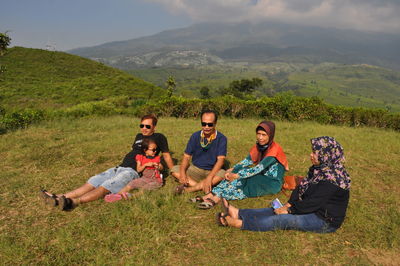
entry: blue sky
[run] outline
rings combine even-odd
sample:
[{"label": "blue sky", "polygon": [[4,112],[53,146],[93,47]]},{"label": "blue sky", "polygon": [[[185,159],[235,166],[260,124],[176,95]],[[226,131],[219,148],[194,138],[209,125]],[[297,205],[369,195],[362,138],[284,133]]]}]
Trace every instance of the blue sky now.
[{"label": "blue sky", "polygon": [[20,46],[36,48],[44,48],[48,45],[55,45],[57,50],[62,50],[99,44],[112,41],[124,40],[157,33],[163,30],[191,25],[191,19],[184,15],[176,16],[167,11],[162,5],[139,0],[134,1],[130,0],[1,0],[0,19],[0,32],[8,31],[12,41],[12,46]]},{"label": "blue sky", "polygon": [[265,20],[308,25],[316,25],[322,27],[331,27],[369,31],[388,32],[400,35],[400,0],[394,0],[1,0],[0,9],[0,32],[8,31],[12,41],[12,46],[20,46],[38,48],[44,48],[48,45],[55,46],[57,50],[63,50],[100,44],[113,41],[126,40],[157,33],[165,30],[188,26],[194,23],[215,21],[216,22],[233,22],[250,21],[257,22]]}]

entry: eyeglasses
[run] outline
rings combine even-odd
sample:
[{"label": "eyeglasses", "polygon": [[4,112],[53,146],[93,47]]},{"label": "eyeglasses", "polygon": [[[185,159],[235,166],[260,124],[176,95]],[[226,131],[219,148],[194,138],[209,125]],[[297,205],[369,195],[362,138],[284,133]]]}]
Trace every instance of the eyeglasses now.
[{"label": "eyeglasses", "polygon": [[214,123],[211,123],[201,122],[202,127],[207,127],[205,126],[212,127],[214,126]]},{"label": "eyeglasses", "polygon": [[146,150],[151,151],[156,152],[157,150],[157,148],[153,148],[155,149],[148,149]]},{"label": "eyeglasses", "polygon": [[151,125],[148,125],[140,124],[139,127],[142,128],[146,127],[148,129],[152,128],[151,127]]}]

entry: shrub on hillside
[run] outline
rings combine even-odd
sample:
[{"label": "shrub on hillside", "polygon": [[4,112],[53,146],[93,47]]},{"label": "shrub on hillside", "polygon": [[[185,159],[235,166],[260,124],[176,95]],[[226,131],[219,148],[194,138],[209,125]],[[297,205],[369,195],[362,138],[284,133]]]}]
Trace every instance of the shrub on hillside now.
[{"label": "shrub on hillside", "polygon": [[115,114],[117,113],[115,109],[115,105],[110,102],[100,101],[98,102],[88,102],[80,104],[74,106],[61,111],[61,116],[71,117],[75,118],[88,116],[93,115],[98,115],[105,116]]},{"label": "shrub on hillside", "polygon": [[213,99],[189,99],[178,97],[162,98],[156,101],[148,101],[144,99],[131,99],[127,96],[115,97],[100,101],[83,103],[66,109],[45,113],[39,110],[27,110],[10,113],[6,113],[1,119],[0,126],[0,133],[20,128],[24,128],[31,124],[42,120],[46,117],[69,117],[76,118],[95,115],[104,116],[119,114],[127,114],[139,116],[150,113],[154,113],[158,116],[184,118],[191,118],[198,117],[203,109],[213,109],[223,116],[239,118],[248,118],[255,117],[265,119],[270,119],[294,121],[315,121],[324,124],[331,124],[353,126],[367,126],[394,129],[400,132],[400,113],[390,113],[386,110],[380,109],[355,108],[327,105],[322,99],[315,97],[307,98],[297,97],[292,94],[285,93],[271,98],[266,97],[256,100],[244,100],[230,96],[226,96]]},{"label": "shrub on hillside", "polygon": [[161,100],[149,102],[141,107],[136,115],[141,115],[149,113],[153,113],[159,116],[172,117],[180,117],[185,118],[196,117],[205,109],[212,109],[224,116],[239,118],[258,117],[266,119],[273,119],[293,121],[314,121],[325,124],[332,124],[352,126],[366,126],[388,128],[400,130],[400,114],[394,114],[390,113],[386,110],[378,109],[354,108],[330,105],[325,103],[322,99],[315,97],[307,98],[295,96],[289,93],[283,93],[271,98],[266,97],[256,100],[243,100],[230,96],[226,96],[213,99],[187,99],[180,97],[165,98]]},{"label": "shrub on hillside", "polygon": [[0,126],[0,133],[3,134],[10,130],[20,129],[21,128],[25,128],[30,125],[41,121],[45,119],[45,112],[42,110],[25,109],[25,110],[10,112],[12,113],[5,113],[1,119]]}]

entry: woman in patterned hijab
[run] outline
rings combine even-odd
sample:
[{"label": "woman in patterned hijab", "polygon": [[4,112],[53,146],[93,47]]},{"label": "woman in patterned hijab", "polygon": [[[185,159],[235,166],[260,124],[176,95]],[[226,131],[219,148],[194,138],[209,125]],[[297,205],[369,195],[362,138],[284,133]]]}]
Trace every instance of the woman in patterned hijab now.
[{"label": "woman in patterned hijab", "polygon": [[299,186],[299,197],[300,199],[311,183],[315,184],[323,180],[325,180],[343,189],[348,190],[350,189],[351,180],[343,164],[345,159],[342,146],[332,137],[325,136],[311,139],[312,150],[311,157],[311,161],[316,160],[320,163],[316,165],[314,163],[310,168],[307,177],[303,180]]},{"label": "woman in patterned hijab", "polygon": [[292,193],[288,203],[279,208],[245,209],[239,209],[232,206],[225,200],[223,200],[225,211],[216,215],[216,222],[222,226],[230,226],[239,228],[243,230],[262,231],[268,231],[280,229],[285,230],[297,230],[324,233],[334,232],[340,227],[344,220],[349,200],[351,179],[343,164],[344,160],[343,148],[334,138],[326,136],[311,139],[312,148],[311,159],[313,165],[309,168],[308,175]]}]

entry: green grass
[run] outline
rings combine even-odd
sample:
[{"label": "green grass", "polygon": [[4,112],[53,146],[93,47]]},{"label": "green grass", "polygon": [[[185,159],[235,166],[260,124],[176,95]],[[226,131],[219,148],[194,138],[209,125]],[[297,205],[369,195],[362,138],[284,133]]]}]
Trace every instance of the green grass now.
[{"label": "green grass", "polygon": [[[397,264],[400,245],[400,193],[398,180],[400,155],[399,133],[371,128],[349,128],[306,123],[277,122],[276,141],[282,145],[287,155],[291,170],[288,174],[304,174],[309,166],[310,138],[322,135],[334,136],[344,146],[348,170],[352,178],[351,197],[347,217],[342,227],[336,233],[324,235],[292,231],[262,232],[251,232],[219,227],[214,223],[214,213],[218,210],[200,211],[186,200],[196,194],[173,197],[172,190],[176,183],[168,176],[165,186],[159,190],[145,193],[134,200],[107,204],[101,200],[82,206],[71,212],[63,212],[46,208],[36,194],[41,186],[55,192],[64,192],[83,184],[87,178],[119,163],[130,147],[138,128],[138,119],[119,116],[115,117],[52,121],[1,136],[0,143],[1,172],[0,177],[0,261],[4,264],[52,264],[56,265],[79,264],[221,265],[300,264]],[[217,126],[228,138],[228,160],[232,163],[239,161],[246,155],[255,138],[254,127],[260,121],[251,119],[241,120],[221,118]],[[199,128],[199,120],[161,118],[157,130],[168,136],[173,157],[180,160],[186,143],[191,133]],[[233,202],[231,203],[242,208],[264,207],[276,196],[285,201],[285,195],[279,194]]]},{"label": "green grass", "polygon": [[89,101],[96,101],[118,96],[128,96],[132,98],[155,98],[166,93],[164,90],[124,72],[104,65],[91,60],[60,52],[53,52],[37,49],[31,49],[19,47],[15,47],[8,50],[7,54],[0,58],[0,64],[6,68],[6,71],[0,75],[0,104],[8,109],[17,108],[38,108],[42,109],[66,107]]}]

